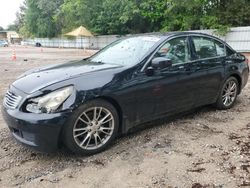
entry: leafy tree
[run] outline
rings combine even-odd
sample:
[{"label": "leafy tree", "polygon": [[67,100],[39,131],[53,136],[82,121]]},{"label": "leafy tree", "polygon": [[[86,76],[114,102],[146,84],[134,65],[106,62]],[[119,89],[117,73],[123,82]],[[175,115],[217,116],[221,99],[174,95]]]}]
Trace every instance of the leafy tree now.
[{"label": "leafy tree", "polygon": [[137,15],[138,17],[139,11],[136,6],[132,1],[126,0],[121,0],[117,1],[111,0],[105,0],[102,5],[102,8],[99,14],[94,22],[95,24],[95,29],[98,33],[107,34],[115,34],[113,33],[119,34],[123,34],[131,32],[133,33],[133,26],[136,27],[136,25],[129,24],[134,21]]},{"label": "leafy tree", "polygon": [[218,5],[217,10],[217,15],[218,15],[220,19],[219,20],[220,24],[224,25],[239,26],[246,26],[250,24],[250,1],[248,0],[232,0],[228,1],[222,0]]},{"label": "leafy tree", "polygon": [[147,25],[150,29],[150,31],[158,31],[161,29],[162,29],[164,21],[166,17],[165,12],[168,6],[168,1],[164,0],[145,0],[138,3],[138,7],[142,16],[142,17],[146,19],[148,23]]},{"label": "leafy tree", "polygon": [[60,33],[61,29],[62,28],[58,28],[53,17],[58,10],[58,8],[63,2],[63,0],[49,0],[51,1],[45,0],[27,0],[27,9],[25,13],[25,23],[28,31],[36,36],[41,37],[53,37]]},{"label": "leafy tree", "polygon": [[11,25],[8,25],[6,30],[11,31],[17,31],[18,27],[17,29],[17,25],[13,24],[9,24]]},{"label": "leafy tree", "polygon": [[4,28],[0,26],[0,31],[4,31]]},{"label": "leafy tree", "polygon": [[27,9],[26,1],[24,1],[24,3],[19,7],[19,11],[17,12],[16,13],[16,21],[15,19],[14,23],[17,27],[18,29],[18,32],[22,26],[23,27],[25,24],[25,12]]},{"label": "leafy tree", "polygon": [[85,26],[90,29],[95,27],[94,26],[94,22],[98,15],[99,14],[102,3],[103,0],[73,0],[75,1],[69,0],[65,0],[58,11],[55,16],[55,19],[57,23],[61,23],[64,32],[69,31],[74,28],[78,27],[81,25]]},{"label": "leafy tree", "polygon": [[45,37],[53,37],[71,30],[81,25],[85,26],[91,31],[100,34],[117,34],[138,33],[160,31],[193,30],[194,29],[215,29],[224,34],[230,26],[242,26],[249,25],[250,21],[250,1],[248,0],[162,0],[26,0],[24,6],[20,8],[15,24],[18,30],[28,36]]}]

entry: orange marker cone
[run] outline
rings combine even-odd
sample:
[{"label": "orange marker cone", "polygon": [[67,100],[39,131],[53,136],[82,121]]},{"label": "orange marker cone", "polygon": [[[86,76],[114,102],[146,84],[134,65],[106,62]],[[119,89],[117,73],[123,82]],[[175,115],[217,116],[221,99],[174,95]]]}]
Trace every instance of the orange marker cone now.
[{"label": "orange marker cone", "polygon": [[16,53],[14,48],[12,56],[12,61],[16,61]]}]

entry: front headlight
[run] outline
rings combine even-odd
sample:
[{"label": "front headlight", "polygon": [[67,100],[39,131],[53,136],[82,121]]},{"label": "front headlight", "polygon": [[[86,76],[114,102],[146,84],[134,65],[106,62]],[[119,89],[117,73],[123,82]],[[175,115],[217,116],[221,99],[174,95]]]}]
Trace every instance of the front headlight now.
[{"label": "front headlight", "polygon": [[59,107],[73,92],[73,86],[69,86],[64,88],[63,88],[50,93],[42,97],[40,97],[32,99],[29,100],[27,106],[26,105],[26,109],[28,112],[37,113],[52,113],[56,111]]}]

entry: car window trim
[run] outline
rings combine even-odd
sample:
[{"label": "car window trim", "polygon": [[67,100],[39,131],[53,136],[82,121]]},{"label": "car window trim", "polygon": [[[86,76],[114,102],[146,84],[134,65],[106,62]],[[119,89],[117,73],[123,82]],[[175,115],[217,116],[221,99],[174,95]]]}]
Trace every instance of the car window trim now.
[{"label": "car window trim", "polygon": [[200,61],[204,61],[213,59],[224,58],[228,56],[216,56],[218,57],[206,58],[195,60],[189,61],[185,63],[178,63],[171,66],[176,66],[189,64],[194,63]]},{"label": "car window trim", "polygon": [[222,56],[219,56],[208,58],[197,59],[190,61],[193,63],[194,62],[201,61],[212,60],[213,59],[224,58],[228,56],[226,55]]},{"label": "car window trim", "polygon": [[[220,57],[216,56],[218,57],[206,58],[195,60],[190,61],[183,63],[179,63],[172,65],[174,67],[184,65],[186,65],[198,62],[199,61],[205,61],[215,59],[228,57],[226,56],[218,56]],[[162,69],[162,71],[166,71],[168,69]]]}]

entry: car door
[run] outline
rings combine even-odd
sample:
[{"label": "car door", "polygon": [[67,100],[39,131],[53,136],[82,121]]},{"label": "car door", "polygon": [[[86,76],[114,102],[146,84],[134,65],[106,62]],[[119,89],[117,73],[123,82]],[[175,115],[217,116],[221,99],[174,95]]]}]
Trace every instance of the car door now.
[{"label": "car door", "polygon": [[[125,79],[122,83],[121,87],[126,87],[126,94],[123,94],[133,105],[123,105],[127,115],[130,117],[129,121],[136,123],[146,122],[167,114],[171,114],[189,109],[194,105],[194,91],[193,89],[194,85],[192,80],[194,79],[192,72],[189,65],[190,59],[190,50],[188,36],[181,37],[173,38],[163,43],[155,52],[145,65],[146,65],[143,70],[136,73],[129,79]],[[151,63],[153,58],[164,57],[170,59],[172,62],[172,66],[162,69],[157,69],[152,67]],[[153,69],[153,74],[148,74],[147,70]],[[133,106],[133,109],[129,108]]]},{"label": "car door", "polygon": [[215,102],[224,73],[224,68],[223,61],[226,55],[225,50],[225,45],[217,40],[216,39],[203,36],[191,36],[191,42],[193,54],[193,60],[191,64],[198,78],[199,82],[197,82],[196,89],[197,94],[196,95],[196,105],[198,106]]},{"label": "car door", "polygon": [[191,55],[188,37],[187,36],[183,36],[170,39],[163,44],[155,54],[152,59],[159,57],[164,57],[172,61],[172,66],[162,69],[157,69],[154,73],[153,78],[157,78],[154,83],[153,91],[152,96],[155,102],[155,115],[159,116],[167,114],[171,114],[182,111],[192,108],[195,99],[194,90],[194,82],[192,81],[194,78],[192,70],[192,67],[190,67],[190,59]]}]

